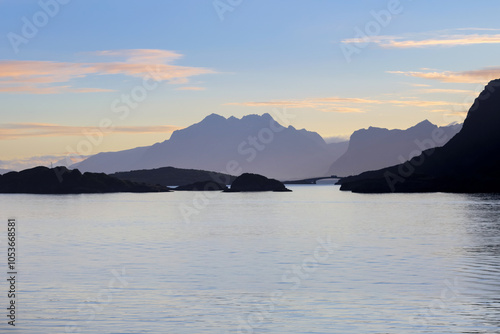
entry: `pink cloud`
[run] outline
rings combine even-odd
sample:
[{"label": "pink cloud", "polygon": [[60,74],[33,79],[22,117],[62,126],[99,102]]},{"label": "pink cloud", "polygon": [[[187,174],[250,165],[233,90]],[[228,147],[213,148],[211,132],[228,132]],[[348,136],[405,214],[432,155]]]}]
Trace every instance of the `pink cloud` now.
[{"label": "pink cloud", "polygon": [[482,69],[467,71],[430,71],[426,72],[416,71],[388,71],[388,73],[399,74],[411,77],[424,78],[424,79],[435,80],[442,82],[455,83],[476,83],[485,84],[489,81],[495,79],[500,78],[500,67],[490,67]]},{"label": "pink cloud", "polygon": [[189,78],[197,75],[215,73],[215,71],[205,68],[173,65],[172,62],[183,56],[173,51],[163,50],[141,50],[100,51],[89,54],[101,57],[111,57],[125,59],[120,61],[77,63],[44,61],[29,61],[7,60],[0,61],[0,92],[9,93],[53,94],[70,92],[75,93],[104,92],[113,90],[93,87],[89,88],[73,87],[70,81],[87,77],[91,75],[123,75],[143,78],[149,75],[158,81],[167,81],[173,84],[185,83],[189,82]]},{"label": "pink cloud", "polygon": [[[72,126],[44,123],[11,123],[7,124],[0,124],[0,140],[8,140],[32,137],[48,137],[71,136],[82,136],[83,133],[93,131],[93,128],[78,126]],[[149,133],[170,133],[181,128],[176,126],[168,125],[157,125],[153,126],[115,126],[112,131],[106,132],[102,132],[103,135],[130,133],[140,134]]]}]

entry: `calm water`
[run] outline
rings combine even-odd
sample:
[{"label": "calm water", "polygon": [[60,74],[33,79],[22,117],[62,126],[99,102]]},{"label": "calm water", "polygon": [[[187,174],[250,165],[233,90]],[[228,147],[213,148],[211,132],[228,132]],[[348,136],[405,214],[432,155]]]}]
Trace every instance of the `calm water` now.
[{"label": "calm water", "polygon": [[[198,193],[83,195],[66,196],[0,195],[1,240],[2,258],[6,259],[5,230],[7,218],[12,215],[18,219],[20,248],[18,317],[16,331],[22,333],[371,333],[500,333],[500,196],[451,194],[365,195],[340,192],[336,185],[292,186],[293,193],[226,194],[213,192],[209,199]],[[6,306],[6,282],[2,279],[0,301]],[[0,331],[6,327],[6,315],[1,315]]]}]

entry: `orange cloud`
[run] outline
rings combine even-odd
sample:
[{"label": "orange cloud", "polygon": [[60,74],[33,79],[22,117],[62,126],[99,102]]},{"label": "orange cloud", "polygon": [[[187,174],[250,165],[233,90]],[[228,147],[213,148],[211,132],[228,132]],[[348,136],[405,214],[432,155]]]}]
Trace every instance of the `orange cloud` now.
[{"label": "orange cloud", "polygon": [[[358,98],[327,97],[327,98],[308,99],[302,100],[279,101],[257,102],[229,103],[226,105],[233,105],[255,107],[273,107],[280,106],[290,108],[309,108],[316,109],[323,112],[352,113],[360,113],[364,112],[372,105],[392,105],[402,107],[409,106],[418,107],[447,106],[463,105],[458,103],[446,101],[434,101],[414,99],[400,100],[382,100]],[[359,106],[365,106],[364,109]]]},{"label": "orange cloud", "polygon": [[[0,140],[9,140],[30,137],[47,137],[70,136],[81,136],[86,133],[93,133],[99,129],[95,128],[78,126],[72,126],[44,123],[10,123],[8,124],[0,124]],[[177,126],[167,125],[157,125],[155,126],[118,126],[109,131],[101,131],[103,135],[126,133],[143,133],[169,133],[182,128]]]},{"label": "orange cloud", "polygon": [[490,35],[475,35],[458,35],[446,36],[441,38],[422,40],[413,40],[399,41],[395,40],[377,41],[380,46],[384,48],[416,48],[438,46],[444,47],[445,46],[460,46],[464,45],[487,44],[500,44],[500,34]]},{"label": "orange cloud", "polygon": [[319,101],[333,103],[351,103],[370,104],[377,104],[384,103],[379,100],[368,99],[358,98],[348,98],[334,97],[331,97],[327,98],[321,98],[317,100]]},{"label": "orange cloud", "polygon": [[113,91],[108,89],[98,88],[80,88],[72,86],[71,81],[87,77],[91,75],[123,75],[144,78],[148,75],[158,81],[167,81],[174,84],[187,83],[190,77],[205,74],[215,73],[215,71],[206,68],[172,65],[171,62],[182,57],[179,53],[165,50],[140,50],[103,51],[86,54],[101,57],[112,57],[126,59],[122,61],[77,63],[44,61],[26,61],[8,60],[0,61],[0,92],[11,93],[23,93],[52,94],[69,92],[80,93]]},{"label": "orange cloud", "polygon": [[320,111],[325,112],[344,113],[365,113],[366,111],[359,108],[349,107],[339,107],[335,108],[329,108],[319,109]]},{"label": "orange cloud", "polygon": [[435,80],[442,82],[455,83],[476,83],[485,84],[491,80],[495,79],[500,78],[500,67],[491,67],[478,70],[456,72],[450,71],[436,72],[438,71],[429,72],[407,71],[388,71],[388,73],[397,74],[401,74],[406,76],[413,77]]},{"label": "orange cloud", "polygon": [[32,85],[30,86],[24,86],[4,87],[0,87],[0,92],[9,93],[16,93],[39,94],[50,94],[71,93],[75,93],[108,92],[112,92],[117,91],[112,89],[92,88],[72,88],[69,86],[42,87],[37,87]]},{"label": "orange cloud", "polygon": [[423,93],[445,93],[456,94],[469,95],[473,95],[475,96],[479,94],[480,93],[471,90],[451,89],[423,89],[419,91]]},{"label": "orange cloud", "polygon": [[[230,103],[226,105],[235,105],[255,107],[266,107],[270,106],[273,107],[280,106],[290,108],[316,108],[324,106],[331,106],[335,104],[336,108],[324,109],[318,109],[324,111],[328,110],[328,112],[341,112],[345,113],[349,111],[349,107],[342,106],[346,104],[378,104],[383,103],[380,101],[367,99],[357,98],[327,97],[329,98],[308,99],[302,100],[276,101],[258,102]],[[351,108],[351,112],[364,112],[359,109],[355,108]]]},{"label": "orange cloud", "polygon": [[[436,47],[447,47],[482,44],[500,44],[500,34],[496,33],[477,33],[477,31],[500,31],[497,29],[465,28],[439,31],[432,31],[418,34],[395,36],[389,36],[385,35],[362,38],[354,38],[342,40],[341,43],[348,44],[361,44],[372,43],[382,48],[413,48]],[[469,33],[459,33],[463,31],[469,31]]]},{"label": "orange cloud", "polygon": [[431,85],[424,84],[420,84],[410,83],[409,85],[413,86],[414,87],[430,87]]},{"label": "orange cloud", "polygon": [[416,100],[387,100],[382,102],[385,102],[383,103],[391,104],[399,106],[405,106],[426,107],[435,106],[448,105],[459,105],[461,106],[462,104],[454,102],[444,101],[436,101]]},{"label": "orange cloud", "polygon": [[105,56],[118,58],[122,58],[128,62],[135,63],[143,63],[156,64],[161,63],[168,62],[179,59],[184,56],[176,52],[167,50],[149,49],[126,49],[124,50],[111,50],[83,53],[88,55]]}]

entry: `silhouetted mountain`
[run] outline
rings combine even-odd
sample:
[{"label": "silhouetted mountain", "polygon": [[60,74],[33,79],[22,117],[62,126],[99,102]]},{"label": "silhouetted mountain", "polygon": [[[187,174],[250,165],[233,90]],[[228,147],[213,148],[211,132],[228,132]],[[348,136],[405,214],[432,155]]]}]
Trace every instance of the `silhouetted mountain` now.
[{"label": "silhouetted mountain", "polygon": [[227,185],[232,183],[236,177],[231,175],[209,171],[177,168],[171,167],[165,167],[161,168],[144,170],[136,170],[128,172],[120,172],[109,175],[120,179],[150,184],[159,184],[165,186],[181,186],[203,181],[214,181],[218,183],[227,184]]},{"label": "silhouetted mountain", "polygon": [[10,172],[12,170],[4,169],[0,169],[0,175]]},{"label": "silhouetted mountain", "polygon": [[[341,190],[350,190],[354,192],[453,192],[500,192],[500,117],[500,78],[490,82],[476,99],[468,114],[461,131],[442,147],[426,150],[420,155],[402,164],[379,170],[363,173],[357,176],[349,177],[341,180]],[[429,140],[435,140],[441,135],[436,133]]]},{"label": "silhouetted mountain", "polygon": [[261,175],[248,173],[245,173],[240,176],[236,178],[232,184],[230,189],[225,192],[251,192],[264,191],[287,192],[292,190],[287,189],[283,183],[279,181],[274,179],[270,179],[266,177]]},{"label": "silhouetted mountain", "polygon": [[18,172],[11,172],[0,176],[0,193],[21,193],[44,194],[69,194],[92,193],[133,192],[165,192],[170,190],[162,186],[154,186],[127,181],[123,181],[105,174],[99,173],[84,173],[83,176],[79,170],[69,170],[64,167],[49,168],[45,167],[36,167],[34,168],[25,170]]},{"label": "silhouetted mountain", "polygon": [[432,138],[432,134],[438,127],[427,120],[425,120],[412,127],[405,130],[394,129],[390,130],[383,128],[370,127],[366,129],[357,130],[351,135],[347,152],[335,161],[329,170],[329,174],[343,176],[355,175],[365,171],[374,170],[404,162],[410,158],[418,155],[423,151],[422,147],[429,148],[443,145],[457,133],[460,131],[461,125],[452,125],[438,128],[445,132],[441,142],[433,142],[431,147],[423,146],[422,142],[425,142],[428,138]]},{"label": "silhouetted mountain", "polygon": [[180,191],[215,191],[228,190],[228,187],[224,184],[218,183],[212,180],[208,180],[210,181],[203,181],[177,187],[173,190]]},{"label": "silhouetted mountain", "polygon": [[142,147],[118,152],[100,153],[85,160],[74,166],[84,171],[103,172],[111,173],[121,171],[157,168],[167,166],[183,168],[210,170],[231,174],[240,174],[244,172],[259,173],[282,179],[294,179],[326,175],[329,167],[334,160],[343,153],[346,143],[327,144],[319,134],[302,129],[298,130],[291,126],[286,128],[277,123],[269,114],[244,116],[241,120],[234,117],[225,118],[213,113],[200,122],[181,130],[175,131],[169,140],[147,147]]}]

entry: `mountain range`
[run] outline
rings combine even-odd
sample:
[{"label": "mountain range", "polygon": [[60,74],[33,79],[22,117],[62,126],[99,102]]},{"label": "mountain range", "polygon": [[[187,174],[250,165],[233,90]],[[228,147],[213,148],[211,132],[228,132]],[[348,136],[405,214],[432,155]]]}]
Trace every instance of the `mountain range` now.
[{"label": "mountain range", "polygon": [[[420,154],[423,150],[443,145],[460,131],[462,124],[456,124],[443,127],[439,127],[426,120],[424,120],[416,125],[405,130],[394,129],[390,130],[384,128],[370,127],[366,129],[357,130],[351,135],[347,152],[334,162],[329,170],[329,174],[343,177],[358,174],[366,171],[379,169],[400,163]],[[444,132],[440,142],[430,140],[432,133],[437,131]]]},{"label": "mountain range", "polygon": [[294,179],[326,175],[331,164],[347,150],[347,143],[326,143],[318,133],[305,130],[298,130],[292,126],[284,127],[274,120],[269,114],[244,116],[240,119],[233,117],[226,118],[215,114],[211,114],[198,123],[174,132],[168,140],[146,147],[141,147],[123,151],[102,153],[92,156],[77,164],[70,166],[83,171],[110,173],[142,169],[150,169],[169,166],[183,168],[209,170],[234,175],[239,175],[245,172],[261,174],[272,178],[287,179]]},{"label": "mountain range", "polygon": [[[429,192],[500,193],[500,185],[500,125],[500,78],[490,82],[475,100],[468,113],[460,132],[447,142],[444,146],[425,150],[419,155],[399,164],[390,167],[364,173],[341,180],[341,190],[349,190],[355,192],[373,193],[396,192]],[[434,141],[442,135],[436,132],[432,137]]]},{"label": "mountain range", "polygon": [[[71,166],[85,172],[99,172],[112,173],[168,167],[209,170],[238,176],[243,173],[255,173],[281,180],[294,180],[331,175],[346,176],[393,165],[419,154],[424,148],[442,146],[460,130],[461,125],[438,127],[427,120],[405,130],[391,130],[372,127],[354,132],[348,142],[328,143],[317,133],[303,129],[299,130],[292,126],[284,127],[274,120],[270,114],[244,116],[240,119],[233,117],[226,118],[216,114],[211,114],[198,123],[174,132],[169,139],[151,146],[140,147],[122,151],[99,153]],[[443,142],[427,144],[426,140],[437,130],[444,131]]]}]

